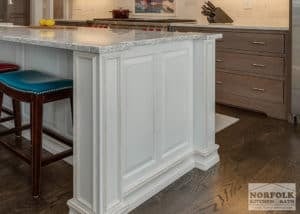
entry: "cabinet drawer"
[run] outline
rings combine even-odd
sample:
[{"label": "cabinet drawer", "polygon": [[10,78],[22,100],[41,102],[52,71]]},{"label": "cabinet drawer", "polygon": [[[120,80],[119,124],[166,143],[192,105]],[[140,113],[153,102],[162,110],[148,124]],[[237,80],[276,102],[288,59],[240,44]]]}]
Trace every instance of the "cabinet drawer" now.
[{"label": "cabinet drawer", "polygon": [[252,73],[265,75],[276,76],[283,76],[284,74],[284,59],[280,57],[275,57],[261,56],[245,54],[241,54],[225,52],[218,51],[217,53],[216,62],[216,67],[220,69],[239,71]]},{"label": "cabinet drawer", "polygon": [[285,51],[285,42],[284,35],[282,34],[272,34],[252,33],[230,32],[227,32],[223,33],[223,39],[217,40],[217,48],[228,49],[242,50],[259,52],[282,53],[286,52]]},{"label": "cabinet drawer", "polygon": [[284,103],[284,88],[283,81],[266,79],[264,78],[259,78],[248,76],[232,74],[227,73],[218,71],[216,75],[216,83],[217,91],[222,89],[222,92],[227,93],[233,94],[241,96],[265,101],[275,103]]}]

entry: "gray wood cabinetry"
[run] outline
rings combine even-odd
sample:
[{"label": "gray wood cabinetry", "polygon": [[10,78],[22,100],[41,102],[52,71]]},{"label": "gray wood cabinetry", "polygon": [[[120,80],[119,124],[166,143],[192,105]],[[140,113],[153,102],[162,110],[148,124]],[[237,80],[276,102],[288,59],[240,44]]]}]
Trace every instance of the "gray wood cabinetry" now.
[{"label": "gray wood cabinetry", "polygon": [[267,30],[251,30],[229,29],[190,27],[176,27],[174,30],[188,32],[214,32],[222,33],[224,37],[217,42],[216,59],[216,99],[218,103],[249,109],[266,113],[268,116],[280,119],[287,119],[290,112],[290,54],[290,43],[288,31]]}]

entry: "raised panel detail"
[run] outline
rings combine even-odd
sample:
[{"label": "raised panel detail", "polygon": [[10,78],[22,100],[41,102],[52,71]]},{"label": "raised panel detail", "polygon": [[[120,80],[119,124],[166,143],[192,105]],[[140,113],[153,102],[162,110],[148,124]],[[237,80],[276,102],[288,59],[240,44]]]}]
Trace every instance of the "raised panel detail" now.
[{"label": "raised panel detail", "polygon": [[121,89],[122,99],[121,104],[123,111],[121,112],[122,122],[122,139],[125,139],[122,143],[124,155],[125,173],[127,175],[132,172],[144,168],[153,162],[155,149],[154,124],[153,118],[155,118],[154,105],[155,105],[154,98],[155,94],[154,69],[154,60],[152,56],[142,56],[139,57],[124,59],[122,72],[121,75]]},{"label": "raised panel detail", "polygon": [[188,107],[192,105],[189,103],[190,99],[189,94],[189,88],[192,87],[190,79],[192,74],[190,67],[187,66],[189,58],[189,54],[188,50],[180,50],[172,52],[163,53],[161,57],[162,65],[162,72],[163,77],[162,88],[163,93],[162,99],[163,107],[162,112],[163,116],[162,133],[162,155],[163,157],[175,150],[183,144],[187,143],[188,139],[189,118],[188,111]]},{"label": "raised panel detail", "polygon": [[116,204],[120,201],[121,195],[121,183],[120,179],[121,177],[120,154],[120,136],[119,121],[120,123],[119,114],[120,105],[119,98],[120,93],[119,90],[120,60],[120,58],[116,57],[106,58],[104,56],[102,68],[103,70],[105,100],[105,104],[104,108],[105,110],[104,117],[106,118],[105,123],[105,129],[107,130],[103,137],[105,142],[106,147],[104,154],[105,158],[106,180],[105,187],[107,187],[106,191],[106,197],[107,209],[111,209]]},{"label": "raised panel detail", "polygon": [[[98,111],[99,107],[98,104],[99,96],[98,91],[95,90],[98,85],[98,75],[99,71],[98,64],[98,59],[97,55],[79,52],[74,52],[74,125],[74,132],[75,144],[76,146],[74,152],[75,159],[76,175],[74,181],[74,186],[77,198],[81,203],[93,210],[96,210],[98,202],[96,192],[95,182],[98,182],[98,176],[95,172],[95,167],[99,167],[98,156],[94,155],[98,153],[99,141],[98,136],[99,130],[97,129]],[[81,163],[77,165],[76,163]]]},{"label": "raised panel detail", "polygon": [[1,48],[0,57],[1,61],[5,61],[7,62],[14,63],[16,62],[17,54],[17,45],[12,43],[6,42],[2,42],[1,40],[0,44]]}]

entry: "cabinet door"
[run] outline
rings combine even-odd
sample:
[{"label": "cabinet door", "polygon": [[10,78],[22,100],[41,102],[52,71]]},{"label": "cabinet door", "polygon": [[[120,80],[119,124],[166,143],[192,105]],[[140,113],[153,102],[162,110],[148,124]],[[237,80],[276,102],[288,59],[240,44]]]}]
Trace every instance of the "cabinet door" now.
[{"label": "cabinet door", "polygon": [[121,135],[124,158],[124,171],[125,177],[130,177],[130,174],[135,171],[142,171],[150,167],[155,161],[155,120],[154,122],[155,114],[155,89],[156,91],[155,77],[154,58],[151,54],[146,56],[141,56],[125,59],[123,63],[124,66],[121,72],[121,124]]},{"label": "cabinet door", "polygon": [[180,50],[176,51],[163,53],[160,57],[162,62],[161,69],[162,80],[161,89],[162,101],[161,110],[162,114],[161,141],[160,150],[162,159],[166,159],[175,155],[177,155],[179,150],[190,142],[189,135],[189,131],[191,128],[190,123],[191,119],[189,114],[191,111],[190,107],[192,106],[191,100],[192,88],[191,84],[192,82],[192,74],[190,65],[192,64],[188,50]]},{"label": "cabinet door", "polygon": [[4,22],[10,22],[15,24],[16,25],[29,25],[30,21],[30,1],[28,0],[14,0],[12,1],[4,1],[5,7],[6,12],[6,16]]},{"label": "cabinet door", "polygon": [[0,0],[0,22],[5,22],[6,20],[6,13],[7,11],[6,12],[7,8],[6,10],[7,3],[5,2],[8,2],[4,0]]},{"label": "cabinet door", "polygon": [[193,106],[193,82],[192,49],[186,48],[187,44],[178,43],[178,47],[169,45],[163,46],[162,50],[150,49],[150,51],[143,51],[129,52],[133,55],[122,58],[120,76],[120,121],[121,145],[123,176],[124,185],[128,187],[132,185],[136,180],[157,167],[163,162],[168,162],[181,154],[192,144]]}]

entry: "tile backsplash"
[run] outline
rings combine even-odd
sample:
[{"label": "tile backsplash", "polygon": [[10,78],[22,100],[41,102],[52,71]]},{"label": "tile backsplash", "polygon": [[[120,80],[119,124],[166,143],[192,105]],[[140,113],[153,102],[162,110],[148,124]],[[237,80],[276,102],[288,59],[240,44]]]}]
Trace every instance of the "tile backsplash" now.
[{"label": "tile backsplash", "polygon": [[[236,25],[253,25],[284,26],[288,26],[289,20],[289,0],[211,0],[215,5],[220,7],[228,13],[234,20]],[[110,17],[111,15],[108,11],[114,8],[120,8],[118,7],[127,8],[133,10],[134,0],[73,0],[73,19],[84,19],[98,17]],[[206,23],[206,18],[201,13],[201,7],[205,2],[207,0],[177,0],[177,8],[176,17],[181,18],[190,18],[197,19],[199,22]]]}]

